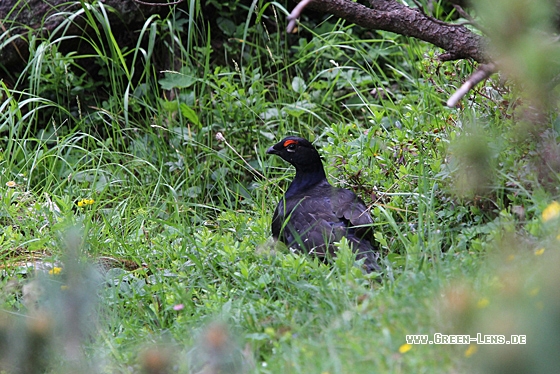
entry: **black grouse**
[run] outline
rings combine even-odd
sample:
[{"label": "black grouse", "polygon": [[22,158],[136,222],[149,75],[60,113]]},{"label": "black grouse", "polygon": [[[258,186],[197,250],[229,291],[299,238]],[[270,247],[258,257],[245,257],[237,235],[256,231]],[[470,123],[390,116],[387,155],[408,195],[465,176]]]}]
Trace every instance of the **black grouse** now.
[{"label": "black grouse", "polygon": [[371,225],[373,221],[363,201],[350,190],[334,187],[328,182],[319,153],[308,140],[294,136],[288,136],[267,150],[267,153],[277,155],[294,166],[296,170],[296,174],[287,191],[275,210],[272,221],[272,232],[274,239],[282,241],[289,247],[315,255],[324,261],[330,256],[334,256],[336,248],[333,244],[345,235],[359,259],[365,258],[364,267],[367,272],[380,270],[377,261],[379,255],[372,244],[373,232]]}]

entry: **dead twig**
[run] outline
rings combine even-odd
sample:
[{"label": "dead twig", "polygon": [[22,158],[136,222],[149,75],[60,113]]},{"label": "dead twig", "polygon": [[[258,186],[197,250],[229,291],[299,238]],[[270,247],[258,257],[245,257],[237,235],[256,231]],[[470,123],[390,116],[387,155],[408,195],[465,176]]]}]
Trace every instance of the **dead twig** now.
[{"label": "dead twig", "polygon": [[455,107],[460,100],[475,86],[482,81],[490,77],[496,70],[496,65],[493,63],[488,63],[486,64],[481,64],[478,68],[452,96],[448,99],[447,104],[448,107]]},{"label": "dead twig", "polygon": [[289,22],[287,27],[287,31],[288,33],[292,33],[297,24],[297,20],[301,15],[302,12],[306,6],[314,0],[302,0],[301,3],[300,1],[288,16],[287,18]]},{"label": "dead twig", "polygon": [[179,4],[183,2],[185,0],[177,0],[173,2],[167,3],[154,3],[146,2],[139,0],[132,0],[135,2],[142,5],[153,6],[170,6]]}]

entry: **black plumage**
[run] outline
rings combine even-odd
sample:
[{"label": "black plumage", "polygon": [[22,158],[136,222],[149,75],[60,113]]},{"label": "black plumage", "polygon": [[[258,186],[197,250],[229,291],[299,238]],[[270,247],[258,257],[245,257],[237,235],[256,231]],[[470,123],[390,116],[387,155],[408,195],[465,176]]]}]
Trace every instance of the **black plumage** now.
[{"label": "black plumage", "polygon": [[300,137],[288,136],[267,150],[267,154],[276,154],[294,166],[296,170],[296,175],[274,213],[272,223],[272,233],[274,238],[297,250],[315,255],[324,260],[335,254],[336,248],[333,244],[345,236],[356,253],[358,259],[365,258],[364,265],[367,272],[380,271],[377,261],[379,255],[373,244],[372,219],[363,201],[350,190],[333,187],[327,180],[319,153],[309,141]]}]

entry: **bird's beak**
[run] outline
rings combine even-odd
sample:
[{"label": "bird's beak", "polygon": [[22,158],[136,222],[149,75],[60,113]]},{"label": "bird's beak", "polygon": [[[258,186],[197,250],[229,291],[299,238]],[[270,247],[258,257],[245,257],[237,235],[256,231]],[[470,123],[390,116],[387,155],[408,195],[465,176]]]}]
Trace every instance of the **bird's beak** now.
[{"label": "bird's beak", "polygon": [[266,152],[268,154],[277,154],[277,150],[273,148],[275,147],[273,146],[269,148],[268,148]]}]

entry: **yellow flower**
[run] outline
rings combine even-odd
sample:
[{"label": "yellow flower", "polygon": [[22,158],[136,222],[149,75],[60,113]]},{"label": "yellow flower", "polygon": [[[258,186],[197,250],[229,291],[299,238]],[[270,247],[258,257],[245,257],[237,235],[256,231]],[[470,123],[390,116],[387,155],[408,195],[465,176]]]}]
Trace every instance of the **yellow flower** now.
[{"label": "yellow flower", "polygon": [[16,186],[16,182],[14,181],[8,181],[7,183],[6,181],[6,186],[10,188],[12,188]]},{"label": "yellow flower", "polygon": [[556,201],[554,201],[548,205],[544,210],[542,213],[542,220],[545,222],[549,221],[556,218],[560,215],[560,204]]},{"label": "yellow flower", "polygon": [[545,248],[541,248],[539,249],[538,249],[534,252],[535,256],[540,256],[545,252]]},{"label": "yellow flower", "polygon": [[83,207],[88,205],[92,205],[95,201],[92,199],[82,199],[76,204],[80,207]]},{"label": "yellow flower", "polygon": [[477,303],[477,307],[480,309],[486,308],[490,303],[490,301],[486,298],[481,298]]},{"label": "yellow flower", "polygon": [[406,343],[402,345],[398,349],[400,353],[403,354],[407,352],[412,349],[412,345],[407,343]]},{"label": "yellow flower", "polygon": [[476,353],[478,349],[476,345],[474,344],[470,344],[468,348],[466,350],[464,354],[467,358],[471,356]]},{"label": "yellow flower", "polygon": [[54,267],[50,270],[49,270],[48,274],[51,275],[57,275],[61,273],[62,272],[62,268],[60,267]]}]

